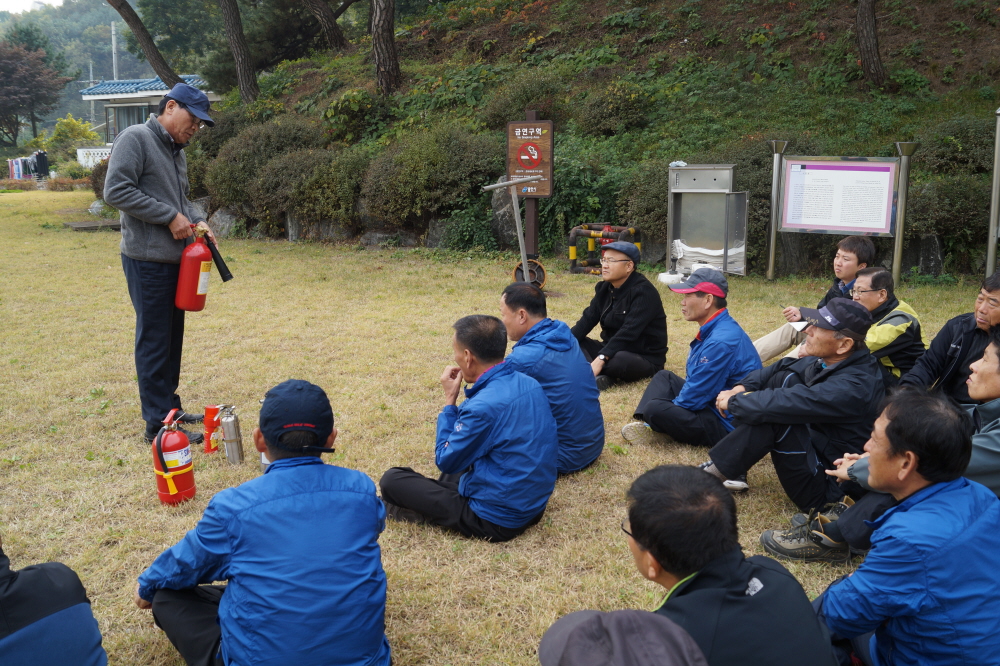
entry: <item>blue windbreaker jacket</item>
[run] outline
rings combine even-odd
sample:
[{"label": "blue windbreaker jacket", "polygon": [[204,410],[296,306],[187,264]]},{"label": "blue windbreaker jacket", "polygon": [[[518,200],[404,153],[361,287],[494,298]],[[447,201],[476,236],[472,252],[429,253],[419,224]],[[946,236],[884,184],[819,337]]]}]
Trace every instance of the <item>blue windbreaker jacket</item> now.
[{"label": "blue windbreaker jacket", "polygon": [[996,664],[1000,661],[1000,614],[997,607],[1000,591],[996,562],[1000,547],[1000,499],[986,487],[963,477],[950,482],[934,484],[917,492],[873,521],[872,547],[864,562],[852,575],[832,585],[823,596],[823,613],[831,630],[849,639],[875,630],[871,645],[872,656],[877,666],[903,666],[929,664],[936,666]]},{"label": "blue windbreaker jacket", "polygon": [[384,527],[385,510],[371,479],[361,472],[325,464],[318,457],[296,457],[274,461],[263,476],[215,494],[199,522],[180,542],[163,552],[139,578],[139,596],[151,601],[157,588],[178,589],[215,581],[229,580],[219,608],[223,658],[228,666],[332,666],[388,666],[391,651],[384,633],[386,579],[381,563],[378,537]]},{"label": "blue windbreaker jacket", "polygon": [[546,318],[534,325],[514,346],[506,361],[514,369],[535,379],[542,387],[556,422],[559,446],[558,459],[558,473],[569,473],[582,469],[597,459],[603,449],[605,432],[598,391],[590,364],[586,360],[577,341],[565,323]]},{"label": "blue windbreaker jacket", "polygon": [[[716,398],[721,391],[731,389],[750,373],[761,368],[762,364],[752,342],[746,333],[730,315],[727,309],[722,309],[699,329],[697,336],[691,343],[686,365],[686,376],[684,386],[672,403],[691,411],[697,411],[714,406]],[[732,415],[725,419],[713,408],[713,413],[720,419],[728,430],[733,431]]]},{"label": "blue windbreaker jacket", "polygon": [[501,363],[487,371],[472,386],[465,389],[466,399],[460,406],[446,405],[438,416],[435,453],[437,466],[444,473],[459,473],[468,470],[461,478],[459,490],[477,516],[503,527],[519,529],[544,510],[555,484],[558,449],[556,424],[541,386],[533,379],[517,371],[509,363]]}]

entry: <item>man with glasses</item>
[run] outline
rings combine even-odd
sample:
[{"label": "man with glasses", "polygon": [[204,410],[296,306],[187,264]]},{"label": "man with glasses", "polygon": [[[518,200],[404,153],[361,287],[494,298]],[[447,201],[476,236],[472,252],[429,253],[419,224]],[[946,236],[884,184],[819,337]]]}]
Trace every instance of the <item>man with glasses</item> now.
[{"label": "man with glasses", "polygon": [[739,544],[736,506],[733,498],[718,480],[693,467],[670,465],[653,468],[636,479],[628,493],[628,514],[622,524],[636,567],[641,575],[665,588],[667,594],[654,612],[668,618],[687,631],[699,646],[710,666],[730,666],[734,664],[780,664],[790,666],[830,666],[834,663],[828,633],[814,615],[807,596],[795,578],[779,563],[764,556],[745,557]]},{"label": "man with glasses", "polygon": [[[604,391],[616,382],[630,382],[651,377],[664,367],[667,350],[667,327],[665,314],[658,290],[648,279],[637,271],[641,253],[634,243],[617,241],[603,246],[601,282],[596,285],[593,299],[571,331],[592,368],[599,389]],[[599,323],[601,327],[600,342],[587,336]]]},{"label": "man with glasses", "polygon": [[[213,126],[208,98],[201,90],[179,82],[161,101],[158,114],[144,123],[127,128],[116,137],[109,160],[104,192],[105,201],[120,211],[122,238],[120,246],[122,264],[136,317],[134,353],[146,442],[152,441],[170,410],[182,407],[178,393],[184,326],[184,312],[174,306],[181,254],[193,234],[191,226],[194,222],[214,238],[203,217],[188,201],[189,187],[184,149],[201,126]],[[181,413],[180,422],[191,423],[201,420],[200,415]],[[204,440],[201,432],[186,432],[190,441],[195,444]]]},{"label": "man with glasses", "polygon": [[926,352],[900,380],[900,385],[906,385],[938,389],[964,405],[976,402],[968,394],[967,381],[971,373],[970,365],[981,358],[989,340],[988,328],[1000,324],[1000,270],[984,280],[975,302],[973,312],[960,315],[949,320],[933,339]]},{"label": "man with glasses", "polygon": [[859,269],[851,292],[853,300],[865,306],[871,313],[874,323],[867,333],[865,342],[872,356],[880,362],[884,382],[887,389],[897,384],[900,378],[908,372],[925,352],[926,346],[922,338],[918,314],[907,303],[896,299],[892,274],[882,266]]}]

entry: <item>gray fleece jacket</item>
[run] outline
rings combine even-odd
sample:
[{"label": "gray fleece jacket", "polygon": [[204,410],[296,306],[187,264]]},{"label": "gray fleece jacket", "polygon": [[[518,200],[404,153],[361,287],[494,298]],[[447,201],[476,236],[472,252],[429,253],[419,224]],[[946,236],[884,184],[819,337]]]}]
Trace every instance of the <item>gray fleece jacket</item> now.
[{"label": "gray fleece jacket", "polygon": [[105,182],[104,201],[120,211],[122,238],[120,246],[122,254],[136,260],[178,264],[187,241],[174,239],[168,226],[179,211],[193,223],[204,221],[204,217],[196,213],[187,198],[189,186],[183,149],[187,144],[175,144],[169,134],[156,119],[152,117],[143,124],[128,127],[117,136],[112,148]]}]

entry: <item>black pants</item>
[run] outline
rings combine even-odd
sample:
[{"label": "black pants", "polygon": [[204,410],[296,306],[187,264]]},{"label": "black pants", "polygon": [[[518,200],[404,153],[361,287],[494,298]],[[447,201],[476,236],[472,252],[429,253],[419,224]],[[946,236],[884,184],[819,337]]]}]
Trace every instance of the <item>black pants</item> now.
[{"label": "black pants", "polygon": [[[632,382],[651,377],[663,366],[657,367],[643,356],[628,351],[619,351],[604,364],[601,374],[623,382]],[[581,349],[587,361],[592,362],[599,354],[605,343],[586,337],[580,344]]]},{"label": "black pants", "polygon": [[[852,666],[853,662],[851,658],[853,653],[864,666],[873,666],[873,661],[870,650],[870,642],[874,632],[870,632],[850,639],[844,638],[830,630],[831,644],[836,661],[841,666]],[[812,602],[813,609],[821,623],[829,628],[823,610],[823,604],[826,591]]]},{"label": "black pants", "polygon": [[176,392],[179,384],[184,328],[184,312],[174,305],[180,265],[137,260],[121,255],[122,263],[132,304],[136,314],[135,343],[134,355],[141,407],[142,417],[146,423],[146,435],[155,435],[170,410],[181,407],[181,401]]},{"label": "black pants", "polygon": [[509,541],[522,533],[541,519],[544,511],[520,528],[507,528],[481,518],[470,508],[467,499],[458,494],[458,475],[444,475],[436,480],[422,475],[407,467],[394,467],[385,472],[379,483],[383,501],[414,511],[424,517],[427,522],[459,533],[464,536],[480,538],[495,542]]},{"label": "black pants", "polygon": [[826,474],[812,443],[808,426],[775,424],[752,425],[740,424],[710,450],[709,455],[719,471],[728,478],[732,479],[744,474],[755,464],[769,453],[779,480],[790,499],[804,512],[839,500],[845,495],[834,478]]},{"label": "black pants", "polygon": [[715,412],[714,404],[699,411],[693,411],[677,406],[673,402],[684,386],[684,381],[670,370],[663,370],[656,373],[646,389],[633,416],[650,425],[654,431],[666,434],[678,442],[699,446],[712,447],[729,433]]},{"label": "black pants", "polygon": [[871,548],[871,537],[873,530],[866,522],[875,520],[898,502],[889,494],[870,491],[859,499],[839,517],[836,523],[839,528],[844,539],[853,550],[866,551]]},{"label": "black pants", "polygon": [[223,662],[220,650],[221,630],[218,621],[219,604],[226,587],[211,585],[176,590],[160,589],[155,593],[152,610],[156,624],[163,629],[167,637],[189,666],[222,666]]}]

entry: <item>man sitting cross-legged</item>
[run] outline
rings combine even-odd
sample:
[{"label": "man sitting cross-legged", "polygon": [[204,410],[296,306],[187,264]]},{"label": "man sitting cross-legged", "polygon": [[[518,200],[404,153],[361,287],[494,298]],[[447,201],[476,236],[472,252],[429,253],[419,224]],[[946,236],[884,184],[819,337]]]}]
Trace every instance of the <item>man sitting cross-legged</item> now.
[{"label": "man sitting cross-legged", "polygon": [[620,430],[623,437],[632,443],[649,441],[655,434],[661,433],[678,442],[707,447],[713,446],[735,428],[730,417],[724,417],[715,407],[715,399],[721,391],[730,389],[750,373],[761,368],[761,361],[747,334],[730,315],[727,306],[728,283],[721,271],[711,268],[699,268],[686,281],[669,287],[672,291],[683,294],[680,311],[685,320],[697,322],[701,328],[691,344],[686,366],[686,378],[682,379],[668,369],[658,372],[647,387],[634,413],[635,422],[627,424]]},{"label": "man sitting cross-legged", "polygon": [[780,563],[763,556],[745,557],[739,545],[735,500],[719,481],[691,466],[660,466],[641,475],[630,487],[628,515],[622,525],[639,574],[665,588],[666,596],[655,612],[668,618],[688,632],[701,649],[710,666],[774,666],[832,666],[833,660],[828,635],[811,610],[807,596],[796,579]]},{"label": "man sitting cross-legged", "polygon": [[547,318],[545,292],[528,282],[517,282],[505,287],[500,300],[500,313],[509,339],[515,343],[505,362],[516,370],[533,378],[542,386],[557,424],[559,445],[558,473],[567,474],[586,468],[599,457],[604,445],[604,424],[597,385],[592,381],[593,373],[576,340],[565,323]]},{"label": "man sitting cross-legged", "polygon": [[930,664],[937,666],[995,664],[1000,653],[1000,615],[997,611],[1000,585],[995,559],[1000,549],[1000,501],[992,490],[961,476],[969,463],[972,447],[973,422],[961,408],[947,397],[918,390],[904,390],[891,395],[864,450],[869,454],[869,483],[874,490],[890,494],[898,503],[873,522],[872,546],[865,560],[854,573],[835,582],[814,603],[821,620],[832,630],[835,645],[844,648],[841,664],[852,664],[850,651],[865,664],[904,666]]},{"label": "man sitting cross-legged", "polygon": [[[443,474],[437,481],[406,467],[392,467],[381,478],[380,485],[389,518],[411,522],[428,522],[470,536],[497,542],[512,540],[541,519],[556,481],[558,448],[557,427],[544,392],[539,383],[503,361],[508,336],[500,319],[485,315],[470,315],[455,322],[452,344],[456,366],[446,367],[441,380],[447,402],[438,417],[434,460]],[[469,385],[465,390],[466,401],[456,406],[463,379]]]},{"label": "man sitting cross-legged", "polygon": [[745,473],[769,452],[778,477],[786,493],[802,511],[819,508],[842,497],[838,484],[824,473],[845,452],[860,453],[877,415],[878,406],[884,396],[884,388],[878,364],[864,345],[864,338],[872,322],[870,314],[862,305],[848,299],[836,298],[819,310],[801,309],[802,315],[809,324],[804,358],[786,358],[751,374],[731,390],[719,393],[716,407],[735,416],[737,427],[710,450],[710,460],[703,465],[706,471],[720,477],[731,490],[746,490]]},{"label": "man sitting cross-legged", "polygon": [[[180,542],[163,552],[139,578],[134,602],[142,609],[152,608],[154,619],[190,666],[294,664],[298,666],[389,666],[391,651],[384,632],[386,580],[377,539],[384,526],[384,509],[370,478],[358,471],[324,464],[319,454],[330,451],[337,435],[330,403],[322,388],[302,380],[289,380],[269,390],[262,403],[259,427],[252,432],[254,444],[271,462],[264,475],[215,494],[198,523]],[[228,586],[202,585],[228,579]]]}]

